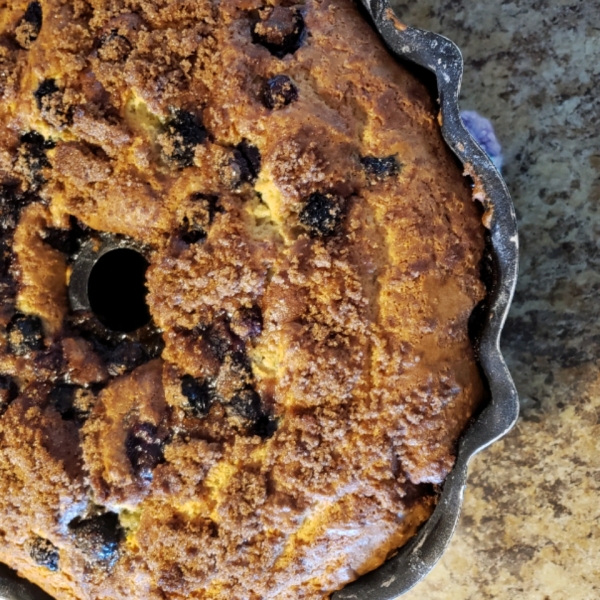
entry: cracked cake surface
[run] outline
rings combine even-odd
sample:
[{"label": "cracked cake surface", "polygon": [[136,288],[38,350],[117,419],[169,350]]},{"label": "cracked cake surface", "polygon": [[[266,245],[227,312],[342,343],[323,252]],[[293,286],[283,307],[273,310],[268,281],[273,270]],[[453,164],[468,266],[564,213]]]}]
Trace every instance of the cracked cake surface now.
[{"label": "cracked cake surface", "polygon": [[[45,0],[0,2],[0,560],[59,600],[164,599],[319,600],[377,566],[412,536],[433,511],[440,486],[453,465],[457,440],[485,395],[468,332],[469,316],[486,292],[479,276],[485,232],[467,179],[441,138],[435,105],[423,84],[390,56],[351,0]],[[132,327],[118,309],[138,310],[124,296],[137,285],[145,291],[145,311]],[[73,290],[89,257],[96,262],[83,287]],[[138,256],[137,279],[127,272]]]}]

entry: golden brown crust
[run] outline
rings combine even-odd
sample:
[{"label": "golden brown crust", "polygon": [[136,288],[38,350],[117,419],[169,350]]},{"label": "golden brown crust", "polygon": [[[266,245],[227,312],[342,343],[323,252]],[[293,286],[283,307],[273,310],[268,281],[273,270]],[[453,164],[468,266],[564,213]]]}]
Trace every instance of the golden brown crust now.
[{"label": "golden brown crust", "polygon": [[[435,506],[435,490],[453,466],[456,441],[484,394],[466,327],[471,311],[484,295],[479,273],[484,231],[468,185],[440,135],[433,104],[424,86],[392,60],[349,0],[272,1],[41,0],[41,17],[23,1],[0,5],[0,169],[2,260],[0,276],[0,562],[5,562],[61,600],[133,598],[271,599],[320,599],[376,566],[413,535]],[[115,338],[86,314],[71,311],[66,295],[79,243],[100,244],[104,233],[123,236],[148,253],[147,300],[154,323],[139,333]],[[164,347],[156,343],[153,326],[161,331]]]}]

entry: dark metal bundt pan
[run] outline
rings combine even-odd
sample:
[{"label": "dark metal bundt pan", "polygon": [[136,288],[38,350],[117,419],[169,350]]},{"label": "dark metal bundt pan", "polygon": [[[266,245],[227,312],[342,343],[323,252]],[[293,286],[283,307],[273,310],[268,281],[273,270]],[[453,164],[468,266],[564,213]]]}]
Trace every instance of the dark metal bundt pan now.
[{"label": "dark metal bundt pan", "polygon": [[[433,514],[412,540],[382,566],[333,595],[332,600],[394,600],[410,589],[426,576],[442,556],[456,528],[462,504],[469,460],[477,453],[506,434],[514,425],[518,417],[519,404],[516,390],[500,351],[500,337],[516,285],[518,265],[518,238],[514,208],[505,183],[487,155],[465,129],[460,116],[458,102],[463,70],[462,54],[454,43],[439,35],[405,26],[396,16],[387,0],[361,0],[374,24],[392,52],[400,58],[425,68],[435,74],[441,112],[440,119],[443,137],[474,180],[474,193],[485,209],[485,221],[489,229],[490,252],[494,267],[494,283],[488,295],[485,318],[477,342],[478,357],[490,390],[490,401],[459,441],[456,464],[446,480],[439,502]],[[0,600],[42,600],[51,598],[0,565]],[[83,295],[75,293],[76,299]]]}]

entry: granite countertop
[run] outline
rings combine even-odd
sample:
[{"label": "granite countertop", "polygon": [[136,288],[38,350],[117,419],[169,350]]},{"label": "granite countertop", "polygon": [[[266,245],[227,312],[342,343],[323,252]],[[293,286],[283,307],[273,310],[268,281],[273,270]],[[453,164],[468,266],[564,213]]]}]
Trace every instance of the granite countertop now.
[{"label": "granite countertop", "polygon": [[414,0],[394,3],[398,14],[405,23],[440,33],[454,40],[464,52],[465,64],[461,109],[475,109],[492,120],[505,152],[504,175],[513,197],[520,225],[521,253],[520,280],[501,345],[521,396],[522,417],[511,435],[473,459],[460,527],[446,555],[430,575],[402,600],[595,600],[600,598],[600,368],[600,309],[596,306],[600,285],[600,101],[597,86],[600,77],[600,0]]}]

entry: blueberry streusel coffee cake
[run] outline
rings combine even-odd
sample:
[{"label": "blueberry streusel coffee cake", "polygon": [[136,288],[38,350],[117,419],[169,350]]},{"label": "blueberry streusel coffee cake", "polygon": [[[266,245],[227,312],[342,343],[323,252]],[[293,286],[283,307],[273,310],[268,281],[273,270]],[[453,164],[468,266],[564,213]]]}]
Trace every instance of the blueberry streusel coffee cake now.
[{"label": "blueberry streusel coffee cake", "polygon": [[0,560],[59,599],[205,599],[209,600],[320,599],[376,566],[414,534],[435,507],[437,487],[452,468],[456,441],[484,394],[467,331],[469,314],[485,293],[478,273],[485,236],[469,185],[440,136],[435,107],[423,84],[390,57],[351,0],[2,0],[0,12]]}]

